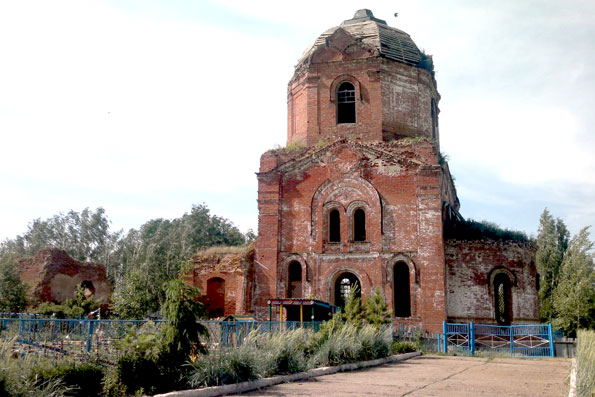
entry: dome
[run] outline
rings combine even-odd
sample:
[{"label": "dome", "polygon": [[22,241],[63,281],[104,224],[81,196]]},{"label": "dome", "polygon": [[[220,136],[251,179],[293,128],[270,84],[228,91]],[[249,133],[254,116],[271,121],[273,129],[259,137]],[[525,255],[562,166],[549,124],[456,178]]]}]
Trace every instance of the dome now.
[{"label": "dome", "polygon": [[367,9],[362,9],[357,11],[352,19],[346,20],[339,26],[329,29],[320,35],[317,39],[303,54],[295,68],[297,69],[303,64],[307,63],[311,56],[317,49],[326,45],[328,37],[334,34],[337,30],[342,29],[357,39],[361,40],[365,44],[372,46],[376,49],[378,56],[413,66],[420,67],[431,70],[431,59],[421,52],[411,38],[409,34],[401,30],[388,26],[386,21],[374,17],[373,12]]}]

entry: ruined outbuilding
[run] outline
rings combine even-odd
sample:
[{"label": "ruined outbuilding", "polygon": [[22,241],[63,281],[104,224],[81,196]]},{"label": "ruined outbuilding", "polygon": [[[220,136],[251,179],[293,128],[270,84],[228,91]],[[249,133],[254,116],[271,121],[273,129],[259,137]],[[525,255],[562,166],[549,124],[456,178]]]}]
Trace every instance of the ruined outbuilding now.
[{"label": "ruined outbuilding", "polygon": [[359,10],[354,17],[323,33],[303,54],[288,85],[287,148],[265,152],[261,158],[258,182],[259,227],[252,266],[246,262],[230,271],[213,259],[201,262],[197,282],[211,300],[224,301],[226,308],[267,318],[267,301],[273,298],[312,298],[342,306],[346,295],[355,287],[364,300],[378,286],[394,314],[394,323],[434,332],[440,331],[444,320],[507,324],[538,321],[538,309],[534,249],[529,243],[488,240],[466,241],[445,238],[444,225],[462,221],[455,187],[447,163],[440,154],[439,113],[440,100],[431,57],[421,52],[407,33],[389,26],[367,10]]},{"label": "ruined outbuilding", "polygon": [[73,299],[77,286],[83,287],[86,296],[93,295],[95,299],[103,303],[107,303],[111,295],[111,286],[106,274],[105,268],[102,264],[76,261],[64,251],[59,249],[49,248],[40,250],[34,255],[19,260],[19,271],[21,280],[28,286],[28,301],[34,304],[45,302],[63,303],[68,299]]}]

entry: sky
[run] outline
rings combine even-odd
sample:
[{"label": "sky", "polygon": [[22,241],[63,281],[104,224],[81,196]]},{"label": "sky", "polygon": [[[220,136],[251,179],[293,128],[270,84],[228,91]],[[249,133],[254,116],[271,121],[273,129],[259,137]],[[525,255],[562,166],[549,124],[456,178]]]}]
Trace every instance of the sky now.
[{"label": "sky", "polygon": [[408,1],[276,1],[206,0],[22,1],[0,0],[0,241],[26,232],[29,221],[67,211],[104,207],[114,230],[137,228],[150,219],[179,217],[195,204],[205,203],[214,214],[228,218],[242,230],[257,229],[257,173],[262,152],[286,144],[286,88],[300,54],[325,30],[351,18],[357,9],[368,8],[390,25],[408,32],[420,48],[433,55],[439,92],[441,151],[448,156],[464,217],[491,222],[535,236],[543,208],[564,220],[573,234],[595,222],[595,3],[591,0]]}]

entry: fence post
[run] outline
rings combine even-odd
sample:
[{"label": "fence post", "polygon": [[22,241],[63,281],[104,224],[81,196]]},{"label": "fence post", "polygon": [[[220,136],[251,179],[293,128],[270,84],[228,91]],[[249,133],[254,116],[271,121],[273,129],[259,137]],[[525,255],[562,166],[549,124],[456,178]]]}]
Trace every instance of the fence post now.
[{"label": "fence post", "polygon": [[444,353],[446,353],[448,352],[447,341],[448,340],[447,335],[447,325],[446,321],[443,321],[443,325],[444,349]]},{"label": "fence post", "polygon": [[510,352],[511,356],[514,356],[514,334],[513,327],[515,327],[511,325],[510,327],[509,325],[510,341]]},{"label": "fence post", "polygon": [[470,322],[469,333],[469,338],[470,349],[471,355],[474,355],[475,351],[475,332],[474,325],[473,321]]},{"label": "fence post", "polygon": [[87,352],[90,352],[91,350],[92,344],[92,340],[94,329],[94,324],[95,320],[88,320],[89,324],[88,330],[87,347]]},{"label": "fence post", "polygon": [[550,351],[549,357],[554,357],[554,344],[553,335],[552,322],[548,323],[548,334]]},{"label": "fence post", "polygon": [[437,345],[438,349],[437,352],[440,353],[441,353],[442,348],[441,347],[441,335],[439,332],[437,335]]}]

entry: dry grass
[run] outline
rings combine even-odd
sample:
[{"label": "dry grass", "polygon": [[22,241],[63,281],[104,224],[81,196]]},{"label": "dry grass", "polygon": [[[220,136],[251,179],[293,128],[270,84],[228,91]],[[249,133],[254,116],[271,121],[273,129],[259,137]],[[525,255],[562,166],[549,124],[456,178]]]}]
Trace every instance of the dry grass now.
[{"label": "dry grass", "polygon": [[579,330],[578,333],[576,365],[577,365],[577,396],[591,396],[595,395],[595,331],[591,330]]},{"label": "dry grass", "polygon": [[196,256],[206,257],[213,256],[232,255],[240,255],[246,252],[252,248],[253,244],[248,245],[238,246],[213,246],[203,250],[197,252]]}]

